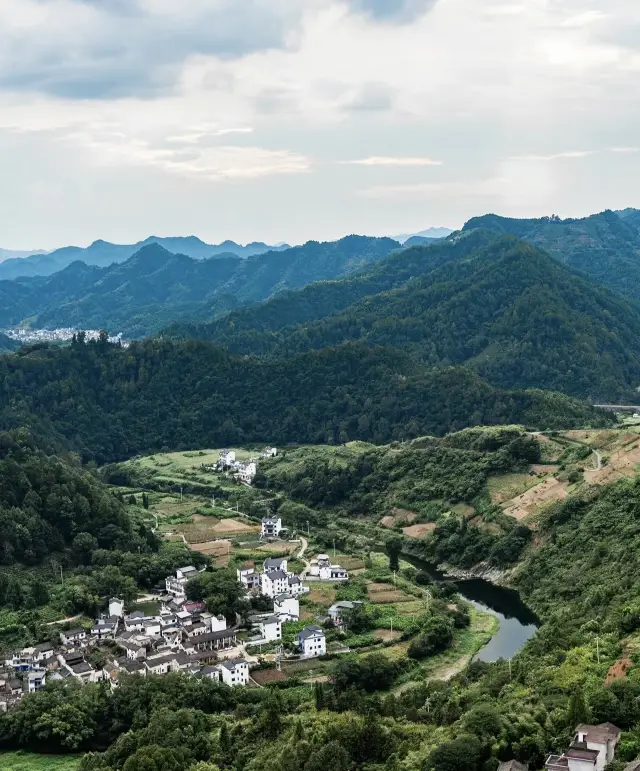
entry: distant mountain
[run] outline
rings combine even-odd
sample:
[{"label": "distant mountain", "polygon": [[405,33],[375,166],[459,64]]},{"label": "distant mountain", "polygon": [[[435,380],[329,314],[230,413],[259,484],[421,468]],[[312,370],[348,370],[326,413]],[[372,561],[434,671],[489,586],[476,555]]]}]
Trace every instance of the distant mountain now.
[{"label": "distant mountain", "polygon": [[13,259],[24,258],[29,257],[33,255],[40,255],[47,253],[43,250],[34,250],[28,251],[14,250],[4,249],[0,248],[0,263],[8,259]]},{"label": "distant mountain", "polygon": [[61,248],[48,253],[38,253],[18,259],[7,259],[0,264],[0,278],[10,279],[26,276],[47,276],[63,269],[75,261],[82,261],[89,265],[107,267],[114,263],[123,262],[144,247],[155,243],[173,253],[178,253],[197,259],[205,259],[222,255],[233,255],[244,258],[272,251],[281,251],[291,247],[285,244],[273,247],[257,242],[242,246],[232,241],[226,241],[218,245],[210,245],[193,236],[164,238],[153,236],[133,245],[120,245],[100,240],[94,242],[87,248],[71,246]]},{"label": "distant mountain", "polygon": [[381,260],[400,245],[393,240],[351,236],[338,241],[327,243],[309,242],[303,246],[244,258],[229,254],[203,260],[172,253],[156,243],[149,243],[124,262],[103,268],[76,261],[49,277],[29,277],[0,281],[0,327],[10,327],[28,318],[33,326],[52,328],[58,327],[103,328],[133,337],[143,336],[157,331],[177,318],[210,318],[224,311],[264,300],[280,292],[301,287],[312,282],[343,277]]},{"label": "distant mountain", "polygon": [[410,239],[414,238],[439,239],[445,238],[452,234],[454,231],[448,228],[442,227],[431,227],[427,229],[416,233],[402,234],[393,238],[403,244]]},{"label": "distant mountain", "polygon": [[367,276],[310,287],[276,298],[260,306],[237,311],[209,325],[196,328],[195,333],[229,347],[235,353],[285,355],[355,341],[399,347],[431,366],[466,365],[501,388],[544,388],[598,401],[631,398],[640,383],[640,308],[602,288],[541,251],[513,237],[493,236],[485,231],[472,230],[472,241],[463,239],[429,247],[415,247],[388,258]]},{"label": "distant mountain", "polygon": [[0,354],[4,354],[16,350],[21,347],[19,343],[6,335],[0,333]]},{"label": "distant mountain", "polygon": [[536,219],[513,219],[490,214],[474,218],[464,225],[463,232],[479,228],[492,230],[497,233],[514,235],[543,249],[560,261],[583,272],[598,283],[628,297],[640,302],[640,212],[626,209],[627,215],[607,211],[581,219],[561,219],[557,217],[548,217]]}]

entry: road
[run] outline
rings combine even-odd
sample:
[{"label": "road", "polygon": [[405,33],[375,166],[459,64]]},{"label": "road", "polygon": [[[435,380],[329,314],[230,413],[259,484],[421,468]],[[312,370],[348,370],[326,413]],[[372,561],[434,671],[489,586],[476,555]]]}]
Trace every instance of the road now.
[{"label": "road", "polygon": [[300,559],[304,562],[305,566],[300,576],[301,580],[304,580],[311,567],[310,563],[304,556],[305,553],[308,547],[308,541],[302,536],[300,535],[301,547],[296,556],[297,559]]},{"label": "road", "polygon": [[601,469],[603,464],[602,459],[601,453],[598,451],[594,449],[593,451],[596,456],[597,460],[597,469],[599,470]]},{"label": "road", "polygon": [[75,621],[81,618],[83,614],[79,614],[74,616],[65,618],[50,622],[48,622],[44,625],[49,626],[60,624],[67,623]]}]

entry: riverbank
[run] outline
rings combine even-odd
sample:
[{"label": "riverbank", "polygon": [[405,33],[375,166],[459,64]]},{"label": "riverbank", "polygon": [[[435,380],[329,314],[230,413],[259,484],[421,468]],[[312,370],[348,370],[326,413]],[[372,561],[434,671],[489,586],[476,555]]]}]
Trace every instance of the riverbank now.
[{"label": "riverbank", "polygon": [[[429,680],[437,680],[448,681],[464,670],[469,663],[487,646],[499,631],[500,624],[498,618],[494,614],[480,610],[474,606],[470,610],[470,624],[468,628],[456,631],[453,644],[450,648],[442,653],[428,659],[420,667],[407,675],[407,681],[398,685],[394,690],[395,695]],[[387,655],[393,648],[386,650]]]}]

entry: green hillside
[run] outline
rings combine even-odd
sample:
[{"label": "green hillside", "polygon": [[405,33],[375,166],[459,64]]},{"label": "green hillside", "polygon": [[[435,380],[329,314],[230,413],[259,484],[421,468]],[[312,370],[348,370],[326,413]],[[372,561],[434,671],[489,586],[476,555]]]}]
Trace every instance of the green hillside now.
[{"label": "green hillside", "polygon": [[440,434],[478,424],[520,423],[534,427],[549,428],[608,424],[612,416],[563,396],[536,391],[504,392],[491,386],[466,368],[427,369],[397,350],[350,344],[274,361],[233,356],[212,344],[190,341],[184,343],[150,340],[123,349],[103,341],[86,344],[81,340],[67,348],[23,349],[19,354],[0,359],[0,428],[26,425],[52,449],[69,448],[102,462],[126,458],[145,450],[180,449],[242,444],[253,441],[281,443],[340,443],[354,438],[379,442],[428,434]]},{"label": "green hillside", "polygon": [[[555,261],[544,252],[507,235],[481,248],[466,250],[464,244],[414,248],[386,260],[370,277],[312,287],[258,307],[240,311],[206,328],[203,332],[237,352],[283,355],[357,340],[372,345],[391,345],[405,350],[430,366],[466,365],[502,389],[539,387],[597,401],[630,398],[640,383],[640,309]],[[342,302],[344,308],[319,319],[315,309],[336,307]],[[407,280],[406,261],[414,259],[412,279]],[[392,275],[397,274],[397,286],[385,291],[393,282]],[[356,301],[345,308],[348,296]],[[298,313],[302,323],[292,322]]]},{"label": "green hillside", "polygon": [[523,239],[545,250],[561,262],[581,271],[598,283],[636,301],[640,301],[640,221],[635,210],[627,210],[627,216],[623,217],[611,211],[607,211],[581,219],[561,219],[557,217],[548,217],[537,219],[515,219],[502,217],[492,214],[474,218],[465,224],[463,230],[488,229],[501,234],[511,234]]}]

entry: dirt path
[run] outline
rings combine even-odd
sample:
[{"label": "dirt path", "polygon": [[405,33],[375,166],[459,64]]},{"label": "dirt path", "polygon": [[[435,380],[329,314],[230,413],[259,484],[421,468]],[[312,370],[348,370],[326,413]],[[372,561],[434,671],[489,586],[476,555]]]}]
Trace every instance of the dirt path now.
[{"label": "dirt path", "polygon": [[65,618],[50,622],[45,623],[46,626],[51,626],[59,624],[67,623],[75,621],[81,618],[83,614],[77,614],[77,615],[70,617]]},{"label": "dirt path", "polygon": [[305,553],[308,547],[308,541],[302,536],[300,536],[301,546],[299,551],[296,556],[297,559],[300,559],[304,562],[305,566],[300,576],[301,580],[304,580],[311,567],[310,563],[304,556]]},{"label": "dirt path", "polygon": [[[448,682],[465,669],[471,661],[473,654],[466,654],[453,664],[443,665],[442,667],[435,670],[423,681],[426,682],[437,680]],[[393,689],[393,694],[397,696],[412,688],[421,685],[420,681],[410,681]]]}]

